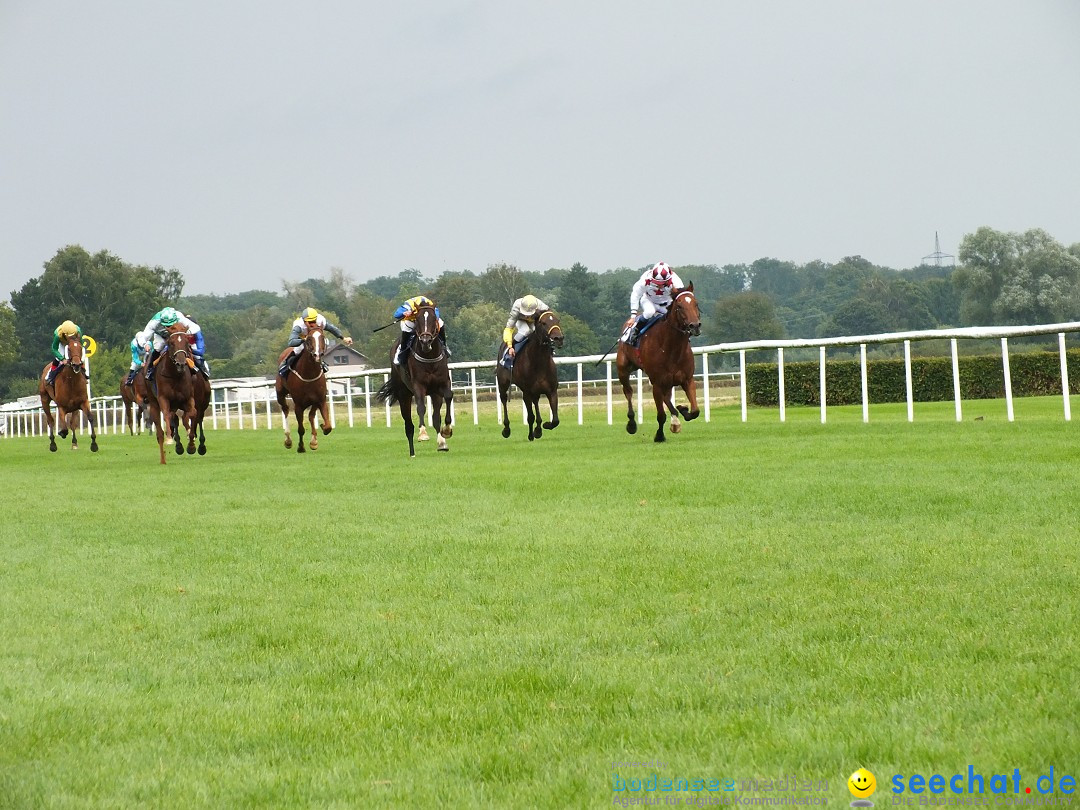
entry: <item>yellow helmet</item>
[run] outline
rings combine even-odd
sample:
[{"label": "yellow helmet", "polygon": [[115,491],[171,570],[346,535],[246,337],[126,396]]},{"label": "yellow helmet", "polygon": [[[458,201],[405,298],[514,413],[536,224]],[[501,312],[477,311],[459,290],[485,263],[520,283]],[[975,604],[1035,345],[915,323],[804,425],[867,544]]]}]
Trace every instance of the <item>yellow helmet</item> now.
[{"label": "yellow helmet", "polygon": [[65,320],[58,328],[57,332],[61,335],[76,335],[79,331],[77,326],[71,320]]},{"label": "yellow helmet", "polygon": [[319,314],[313,307],[306,307],[302,313],[302,320],[309,323],[313,323],[317,321]]}]

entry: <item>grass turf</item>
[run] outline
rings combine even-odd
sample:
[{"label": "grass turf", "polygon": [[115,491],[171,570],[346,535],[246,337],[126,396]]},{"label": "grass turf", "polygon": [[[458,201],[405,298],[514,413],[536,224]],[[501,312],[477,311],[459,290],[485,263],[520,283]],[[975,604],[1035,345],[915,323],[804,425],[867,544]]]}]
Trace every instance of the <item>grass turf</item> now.
[{"label": "grass turf", "polygon": [[305,456],[282,449],[279,430],[212,432],[207,457],[174,457],[161,469],[151,438],[103,435],[100,453],[48,452],[42,438],[0,441],[0,479],[7,494],[0,555],[0,807],[520,806],[559,807],[612,804],[612,776],[642,778],[651,772],[611,763],[660,759],[667,778],[746,779],[787,775],[830,780],[830,802],[850,800],[843,781],[860,764],[875,772],[884,795],[891,774],[992,772],[1077,773],[1074,722],[1080,711],[1077,641],[1077,432],[1053,399],[1017,401],[1017,422],[1005,422],[1003,402],[965,402],[965,422],[955,423],[951,404],[917,405],[914,425],[901,406],[875,406],[866,426],[858,409],[832,408],[824,426],[816,409],[751,412],[747,425],[728,407],[656,446],[651,403],[636,437],[598,422],[565,425],[530,444],[519,424],[505,441],[492,420],[459,426],[446,455],[427,442],[410,462],[400,426],[336,430]]}]

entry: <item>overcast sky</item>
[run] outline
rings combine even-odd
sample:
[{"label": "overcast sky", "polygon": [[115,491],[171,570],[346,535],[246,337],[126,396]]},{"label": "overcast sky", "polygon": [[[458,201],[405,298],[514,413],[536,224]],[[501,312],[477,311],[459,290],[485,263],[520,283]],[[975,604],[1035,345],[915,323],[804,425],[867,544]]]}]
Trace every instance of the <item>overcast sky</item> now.
[{"label": "overcast sky", "polygon": [[582,263],[597,272],[655,262],[728,264],[769,256],[800,262],[859,254],[875,263],[905,269],[933,251],[935,230],[948,254],[979,225],[1012,231],[1041,226],[1066,245],[1080,240],[1080,4],[1077,0],[713,0],[702,2],[615,0],[423,0],[395,2],[356,0],[0,0],[0,300],[42,272],[42,264],[68,243],[183,272],[187,294],[266,289],[343,268],[356,282],[413,267],[428,276],[507,261],[529,271]]}]

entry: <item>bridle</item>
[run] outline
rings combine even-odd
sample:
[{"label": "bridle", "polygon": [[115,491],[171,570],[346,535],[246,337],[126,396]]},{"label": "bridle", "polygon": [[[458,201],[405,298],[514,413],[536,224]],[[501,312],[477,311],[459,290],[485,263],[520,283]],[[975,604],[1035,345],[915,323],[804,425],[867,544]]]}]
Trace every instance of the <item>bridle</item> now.
[{"label": "bridle", "polygon": [[[537,323],[542,329],[545,346],[553,346],[556,340],[562,341],[563,337],[561,326],[557,321],[557,316],[550,310],[543,312],[538,318]],[[545,317],[549,320],[545,323]]]},{"label": "bridle", "polygon": [[434,363],[444,359],[445,353],[440,351],[439,355],[433,358],[421,356],[417,352],[415,347],[417,343],[421,345],[425,351],[429,350],[439,335],[438,320],[434,313],[434,309],[428,306],[424,306],[419,309],[415,320],[416,340],[411,350],[412,356],[420,362]]},{"label": "bridle", "polygon": [[192,362],[186,331],[177,331],[168,333],[167,342],[167,353],[174,366],[179,370],[182,370]]},{"label": "bridle", "polygon": [[325,375],[321,363],[321,359],[324,352],[325,336],[322,330],[316,326],[311,328],[306,337],[304,343],[304,350],[308,352],[316,362],[319,372],[314,378],[305,378],[297,371],[295,367],[291,367],[291,372],[303,382],[307,383],[314,382]]},{"label": "bridle", "polygon": [[676,313],[676,317],[677,329],[688,337],[700,334],[700,321],[693,323],[689,322],[689,317],[681,306],[679,306],[680,302],[685,305],[694,304],[696,307],[696,298],[691,290],[685,290],[676,295],[673,300],[672,307]]}]

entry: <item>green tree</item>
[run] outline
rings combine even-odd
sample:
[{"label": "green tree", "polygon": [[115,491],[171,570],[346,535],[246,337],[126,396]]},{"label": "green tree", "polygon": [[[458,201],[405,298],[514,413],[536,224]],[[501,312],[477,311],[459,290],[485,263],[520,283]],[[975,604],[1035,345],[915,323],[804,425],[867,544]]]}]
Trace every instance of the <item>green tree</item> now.
[{"label": "green tree", "polygon": [[455,317],[461,309],[480,303],[481,299],[481,292],[479,279],[469,271],[447,271],[440,275],[430,287],[430,296],[437,304],[444,319]]},{"label": "green tree", "polygon": [[453,361],[471,361],[490,360],[494,363],[507,316],[507,309],[495,303],[486,301],[460,310],[453,321],[446,321],[447,339],[453,352]]},{"label": "green tree", "polygon": [[1020,233],[1004,233],[982,226],[975,233],[964,236],[958,252],[961,264],[953,273],[952,280],[961,297],[961,319],[963,323],[986,325],[1060,321],[1075,317],[1078,310],[1077,286],[1080,281],[1080,259],[1040,228]]},{"label": "green tree", "polygon": [[609,313],[607,302],[601,299],[601,286],[597,275],[592,273],[582,264],[576,262],[565,275],[559,290],[558,299],[560,316],[571,316],[589,325],[590,330],[594,332],[605,327]]},{"label": "green tree", "polygon": [[716,342],[736,342],[756,340],[777,339],[784,337],[784,327],[778,318],[774,301],[770,296],[760,292],[750,291],[720,297],[714,305],[712,317],[706,321],[706,334],[709,340]]},{"label": "green tree", "polygon": [[71,319],[105,347],[128,344],[134,333],[143,327],[153,313],[179,297],[184,281],[179,271],[130,265],[105,251],[91,255],[78,245],[62,248],[46,265],[42,275],[29,281],[18,291],[11,293],[11,304],[17,314],[16,331],[21,345],[17,371],[22,374],[35,374],[47,354],[53,331],[64,319]]},{"label": "green tree", "polygon": [[15,313],[7,302],[0,302],[0,399],[6,399],[9,395],[8,391],[15,371],[15,365],[18,354],[18,341],[15,328]]},{"label": "green tree", "polygon": [[479,278],[481,290],[482,300],[494,303],[508,310],[514,301],[528,292],[527,285],[524,275],[518,267],[505,263],[491,264]]}]

